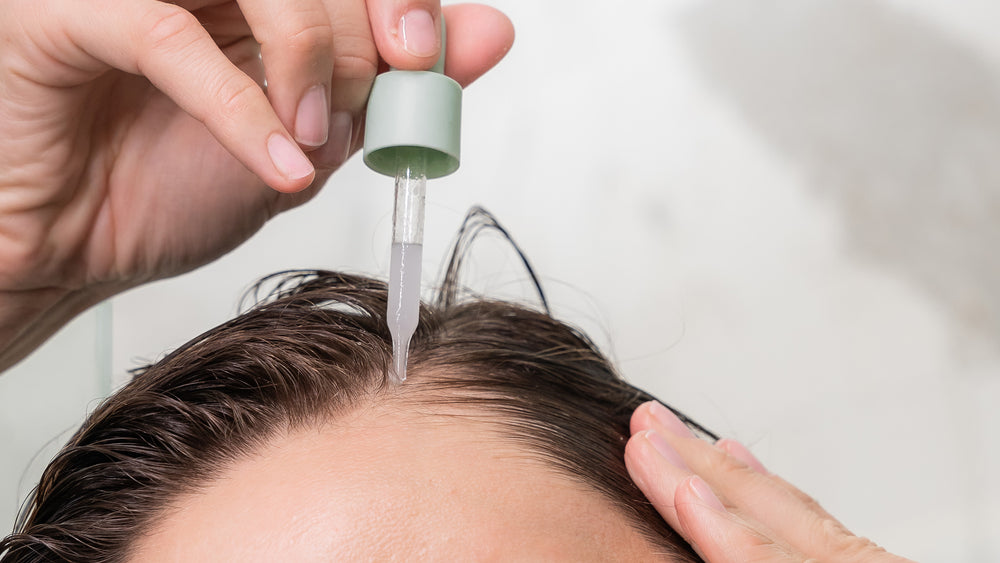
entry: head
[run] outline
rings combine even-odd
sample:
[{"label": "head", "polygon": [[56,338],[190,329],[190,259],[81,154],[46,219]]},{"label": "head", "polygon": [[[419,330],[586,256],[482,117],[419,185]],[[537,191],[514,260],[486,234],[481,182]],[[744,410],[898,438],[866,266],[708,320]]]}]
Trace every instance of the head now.
[{"label": "head", "polygon": [[411,349],[407,382],[398,386],[388,382],[392,346],[385,320],[387,290],[381,281],[330,272],[283,274],[273,294],[248,312],[200,336],[141,372],[97,409],[47,469],[16,533],[0,543],[3,562],[70,560],[102,562],[202,560],[305,561],[392,559],[473,560],[492,559],[697,561],[690,549],[664,522],[629,479],[622,459],[632,410],[652,397],[624,382],[585,336],[541,311],[484,299],[457,299],[453,282],[434,306],[423,306]]}]

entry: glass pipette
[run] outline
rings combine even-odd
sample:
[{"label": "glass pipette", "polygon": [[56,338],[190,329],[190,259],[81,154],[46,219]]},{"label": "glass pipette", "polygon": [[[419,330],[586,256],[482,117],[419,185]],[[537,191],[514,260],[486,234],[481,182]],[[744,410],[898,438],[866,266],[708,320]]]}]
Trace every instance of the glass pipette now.
[{"label": "glass pipette", "polygon": [[387,320],[392,338],[394,369],[391,375],[396,383],[402,383],[406,378],[410,340],[418,324],[419,312],[426,182],[426,176],[421,167],[415,166],[416,160],[406,163],[401,163],[395,180],[395,200],[393,216],[393,230],[389,276]]}]

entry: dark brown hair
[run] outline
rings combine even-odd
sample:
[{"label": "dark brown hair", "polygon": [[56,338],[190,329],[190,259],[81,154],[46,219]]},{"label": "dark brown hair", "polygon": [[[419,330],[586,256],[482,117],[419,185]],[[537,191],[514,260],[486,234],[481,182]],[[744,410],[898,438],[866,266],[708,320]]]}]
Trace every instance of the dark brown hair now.
[{"label": "dark brown hair", "polygon": [[460,296],[456,276],[467,244],[483,224],[499,229],[492,217],[474,214],[463,230],[436,303],[421,308],[418,328],[412,340],[408,379],[399,390],[386,381],[393,347],[386,323],[387,289],[383,282],[364,277],[323,271],[285,273],[268,278],[256,287],[274,286],[267,297],[246,313],[196,338],[158,362],[138,372],[132,381],[102,404],[48,466],[14,534],[0,542],[0,562],[9,563],[56,561],[119,562],[128,558],[131,547],[172,499],[205,483],[232,462],[256,450],[278,432],[314,424],[389,393],[413,403],[466,406],[502,434],[561,473],[601,493],[652,541],[680,561],[699,561],[684,541],[665,523],[628,477],[623,458],[631,411],[653,397],[623,381],[587,337],[544,312],[504,302]]}]

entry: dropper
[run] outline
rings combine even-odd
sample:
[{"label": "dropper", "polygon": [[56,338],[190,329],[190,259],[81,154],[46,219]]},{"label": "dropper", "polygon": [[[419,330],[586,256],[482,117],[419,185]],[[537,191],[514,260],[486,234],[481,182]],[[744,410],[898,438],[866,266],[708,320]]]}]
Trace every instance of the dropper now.
[{"label": "dropper", "polygon": [[426,180],[446,176],[458,169],[460,160],[461,87],[458,83],[444,75],[446,33],[442,19],[441,57],[430,71],[402,71],[393,69],[376,77],[369,97],[365,129],[364,161],[374,171],[389,176],[395,176],[395,188],[387,318],[392,337],[394,362],[390,380],[399,383],[405,380],[410,340],[418,324]]},{"label": "dropper", "polygon": [[422,252],[426,177],[419,154],[410,159],[401,159],[396,177],[391,253],[387,318],[393,342],[394,380],[398,384],[405,380],[410,338],[415,330],[419,316],[420,282],[422,267]]}]

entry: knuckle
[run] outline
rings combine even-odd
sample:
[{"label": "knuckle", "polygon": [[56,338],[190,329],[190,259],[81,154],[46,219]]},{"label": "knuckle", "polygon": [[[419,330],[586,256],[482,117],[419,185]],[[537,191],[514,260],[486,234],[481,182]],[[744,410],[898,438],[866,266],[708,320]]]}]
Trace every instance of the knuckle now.
[{"label": "knuckle", "polygon": [[730,455],[726,452],[716,448],[706,448],[704,456],[704,464],[708,471],[714,474],[723,475],[739,475],[751,471],[743,462]]},{"label": "knuckle", "polygon": [[282,41],[282,48],[291,52],[302,53],[331,52],[333,48],[334,38],[332,26],[325,21],[304,26],[288,33]]},{"label": "knuckle", "polygon": [[251,79],[242,75],[232,75],[220,81],[216,89],[214,99],[218,100],[219,106],[219,113],[218,118],[230,121],[236,121],[240,115],[244,115],[252,106],[259,88]]},{"label": "knuckle", "polygon": [[816,514],[833,522],[839,525],[841,524],[829,516],[824,508],[817,500],[796,488],[789,485],[787,481],[781,480],[780,482],[785,485],[785,489],[791,492],[794,497],[805,506],[806,509],[812,514]]},{"label": "knuckle", "polygon": [[885,550],[867,538],[854,535],[849,531],[837,520],[827,517],[818,518],[814,526],[814,535],[817,539],[819,545],[825,545],[827,552],[836,556],[836,560],[850,560],[865,561],[876,555],[885,553]]},{"label": "knuckle", "polygon": [[886,550],[867,538],[855,536],[853,536],[853,541],[842,547],[839,553],[843,554],[844,558],[856,561],[870,561],[879,556],[887,554]]},{"label": "knuckle", "polygon": [[[800,491],[796,491],[796,495],[800,501],[805,505],[806,509],[814,513],[825,514],[825,510],[817,500],[811,496]],[[842,528],[843,526],[834,520],[832,521]]]},{"label": "knuckle", "polygon": [[360,80],[371,81],[377,73],[379,66],[379,56],[373,39],[369,32],[351,27],[339,25],[334,52],[334,78],[338,80]]},{"label": "knuckle", "polygon": [[831,518],[826,511],[816,499],[796,487],[781,477],[776,475],[772,475],[768,477],[784,490],[792,495],[795,499],[803,504],[805,509],[811,513],[823,517]]},{"label": "knuckle", "polygon": [[[157,3],[156,7],[150,10],[146,17],[146,21],[142,28],[146,30],[143,36],[147,51],[156,52],[177,49],[180,44],[193,42],[197,36],[191,32],[200,27],[200,24],[195,16],[186,10],[173,4]],[[189,34],[190,38],[186,38]]]},{"label": "knuckle", "polygon": [[887,550],[877,544],[868,538],[864,537],[855,536],[856,540],[855,545],[855,559],[861,561],[868,561],[875,558],[873,557],[888,554]]},{"label": "knuckle", "polygon": [[823,517],[818,517],[814,524],[816,534],[820,537],[833,539],[838,541],[856,539],[852,534],[837,521],[831,518]]},{"label": "knuckle", "polygon": [[360,55],[350,55],[344,54],[335,58],[333,75],[335,80],[352,81],[358,80],[365,81],[372,81],[376,75],[378,70],[378,63],[377,58],[374,54],[370,56]]}]

